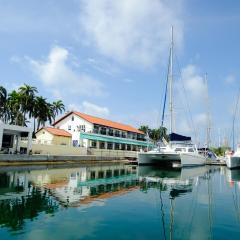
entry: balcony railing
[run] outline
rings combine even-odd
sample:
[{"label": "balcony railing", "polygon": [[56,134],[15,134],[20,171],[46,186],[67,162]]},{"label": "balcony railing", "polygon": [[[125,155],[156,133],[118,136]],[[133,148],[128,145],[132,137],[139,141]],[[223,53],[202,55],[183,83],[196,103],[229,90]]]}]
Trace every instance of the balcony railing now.
[{"label": "balcony railing", "polygon": [[140,141],[145,141],[147,140],[143,137],[141,137],[134,135],[127,134],[115,132],[115,134],[113,131],[93,129],[92,131],[86,132],[87,133],[99,134],[100,135],[109,136],[113,137],[122,138],[130,139]]}]

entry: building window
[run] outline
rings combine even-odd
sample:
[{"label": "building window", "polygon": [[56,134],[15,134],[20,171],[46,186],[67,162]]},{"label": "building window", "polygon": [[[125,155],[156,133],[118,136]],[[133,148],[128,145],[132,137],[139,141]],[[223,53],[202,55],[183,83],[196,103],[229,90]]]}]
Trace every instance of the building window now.
[{"label": "building window", "polygon": [[107,149],[113,149],[113,145],[110,141],[108,144],[107,142]]},{"label": "building window", "polygon": [[104,178],[104,172],[103,171],[99,171],[98,174],[98,178]]},{"label": "building window", "polygon": [[74,121],[74,116],[72,116],[72,121]]},{"label": "building window", "polygon": [[85,125],[81,125],[81,129],[84,133],[86,129],[85,130]]},{"label": "building window", "polygon": [[113,129],[109,129],[108,135],[111,136],[113,136]]},{"label": "building window", "polygon": [[121,144],[121,150],[125,150],[126,149],[126,145],[125,144]]},{"label": "building window", "polygon": [[96,148],[97,144],[97,142],[95,141],[91,141],[91,146],[92,148]]},{"label": "building window", "polygon": [[115,150],[119,150],[120,146],[117,142],[115,145]]},{"label": "building window", "polygon": [[101,128],[100,134],[105,135],[106,135],[106,128]]},{"label": "building window", "polygon": [[71,125],[68,125],[68,130],[71,130]]},{"label": "building window", "polygon": [[100,142],[100,149],[105,149],[105,142]]},{"label": "building window", "polygon": [[112,176],[112,171],[111,170],[107,170],[106,173],[106,178],[111,178]]},{"label": "building window", "polygon": [[94,133],[98,134],[99,132],[99,127],[95,125],[94,126],[93,133]]},{"label": "building window", "polygon": [[124,132],[122,132],[122,138],[126,138],[127,134]]},{"label": "building window", "polygon": [[115,131],[115,135],[116,137],[120,137],[120,132],[119,131]]},{"label": "building window", "polygon": [[96,177],[95,171],[91,171],[90,175],[90,179],[95,179],[95,175]]},{"label": "building window", "polygon": [[131,151],[131,145],[127,145],[127,150],[130,151]]},{"label": "building window", "polygon": [[117,170],[114,170],[114,174],[112,175],[116,176],[119,176],[119,170],[115,169]]}]

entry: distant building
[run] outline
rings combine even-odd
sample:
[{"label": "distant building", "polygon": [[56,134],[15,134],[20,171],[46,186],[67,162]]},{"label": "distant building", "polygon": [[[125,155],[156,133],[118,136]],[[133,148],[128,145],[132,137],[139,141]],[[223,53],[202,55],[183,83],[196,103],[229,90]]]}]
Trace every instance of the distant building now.
[{"label": "distant building", "polygon": [[68,132],[62,129],[60,129],[49,127],[45,127],[36,132],[36,142],[39,144],[44,144],[63,145],[68,145],[68,146],[72,145],[72,135]]},{"label": "distant building", "polygon": [[145,149],[148,145],[148,142],[146,141],[144,132],[140,131],[134,127],[124,124],[92,116],[79,112],[71,111],[58,120],[53,124],[55,128],[63,129],[68,132],[72,135],[72,146],[81,146],[100,149],[119,150],[137,151],[141,149]]}]

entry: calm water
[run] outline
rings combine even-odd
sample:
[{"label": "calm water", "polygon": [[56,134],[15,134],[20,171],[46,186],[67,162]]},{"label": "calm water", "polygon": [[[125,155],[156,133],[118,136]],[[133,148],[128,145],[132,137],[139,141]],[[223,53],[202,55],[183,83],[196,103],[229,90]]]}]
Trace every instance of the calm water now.
[{"label": "calm water", "polygon": [[52,168],[42,167],[6,169],[0,167],[0,239],[107,239],[240,239],[240,170],[231,171],[223,167],[204,167],[185,169],[173,171],[148,167],[142,167],[118,165],[89,166],[74,166]]}]

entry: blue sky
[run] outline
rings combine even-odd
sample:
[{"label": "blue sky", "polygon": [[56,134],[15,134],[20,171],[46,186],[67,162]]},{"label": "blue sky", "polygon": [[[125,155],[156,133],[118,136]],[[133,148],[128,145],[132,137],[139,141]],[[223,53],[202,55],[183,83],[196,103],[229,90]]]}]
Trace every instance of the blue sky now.
[{"label": "blue sky", "polygon": [[[189,118],[185,105],[191,109],[192,117],[197,133],[198,140],[204,143],[206,124],[206,87],[204,83],[204,73],[208,73],[209,100],[211,112],[212,132],[212,141],[217,145],[219,132],[223,142],[224,135],[229,138],[232,119],[232,114],[239,86],[239,48],[240,36],[239,31],[240,17],[239,13],[240,5],[237,1],[165,0],[124,0],[120,1],[100,0],[74,0],[16,1],[0,0],[0,65],[1,73],[0,84],[9,89],[13,89],[25,83],[38,87],[40,94],[51,100],[62,99],[69,110],[76,110],[138,126],[147,124],[154,127],[159,125],[163,88],[165,82],[170,39],[170,26],[174,26],[175,51],[178,61],[174,68],[175,78],[175,128],[179,133],[194,135],[191,127],[188,123]],[[184,93],[181,82],[183,81],[187,97],[183,97]]]}]

